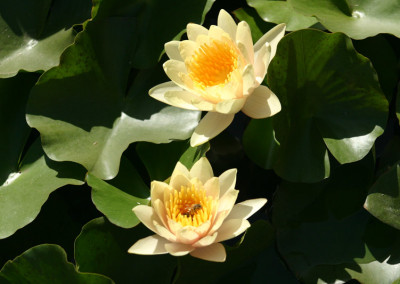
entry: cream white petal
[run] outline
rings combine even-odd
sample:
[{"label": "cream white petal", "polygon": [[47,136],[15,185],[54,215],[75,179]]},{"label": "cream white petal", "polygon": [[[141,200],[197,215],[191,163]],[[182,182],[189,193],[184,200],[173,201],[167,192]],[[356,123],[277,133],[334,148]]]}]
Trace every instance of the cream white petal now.
[{"label": "cream white petal", "polygon": [[169,91],[164,94],[164,99],[166,103],[176,107],[185,109],[194,110],[211,111],[215,109],[215,105],[205,100],[201,97],[188,91],[184,90],[178,91]]},{"label": "cream white petal", "polygon": [[162,222],[162,224],[164,227],[168,227],[167,213],[165,207],[165,205],[162,200],[164,197],[163,195],[162,199],[157,199],[150,201],[152,202],[152,206],[155,213],[159,218]]},{"label": "cream white petal", "polygon": [[214,243],[212,245],[200,248],[198,248],[191,252],[190,255],[194,257],[209,261],[220,262],[224,262],[226,259],[226,253],[225,249],[223,245],[219,243]]},{"label": "cream white petal", "polygon": [[271,51],[271,47],[268,42],[261,47],[261,49],[255,54],[254,71],[255,76],[257,83],[261,84],[265,77],[270,60]]},{"label": "cream white petal", "polygon": [[218,113],[225,114],[234,114],[240,111],[243,106],[244,106],[246,99],[247,98],[242,98],[238,99],[232,99],[226,100],[219,102],[216,106],[216,110]]},{"label": "cream white petal", "polygon": [[256,52],[267,42],[270,44],[271,48],[271,54],[270,59],[271,61],[276,52],[277,46],[279,42],[284,35],[285,33],[286,25],[284,24],[279,24],[273,28],[261,37],[254,46],[254,51]]},{"label": "cream white petal", "polygon": [[230,212],[232,209],[237,198],[239,191],[237,190],[228,190],[220,199],[219,201],[218,212],[227,210]]},{"label": "cream white petal", "polygon": [[230,213],[226,219],[226,220],[233,219],[246,219],[248,218],[256,212],[267,203],[267,199],[263,198],[259,198],[257,199],[253,199],[242,202],[235,205]]},{"label": "cream white petal", "polygon": [[250,223],[247,220],[243,219],[228,219],[230,220],[225,220],[225,221],[218,230],[218,234],[215,242],[219,242],[233,238],[239,235],[245,231],[246,229],[250,227]]},{"label": "cream white petal", "polygon": [[223,29],[218,26],[212,25],[211,24],[208,35],[211,38],[219,40],[223,40],[223,38],[228,38],[229,36]]},{"label": "cream white petal", "polygon": [[180,55],[184,62],[188,59],[190,59],[198,48],[200,47],[195,41],[187,40],[183,40],[185,41],[181,41],[179,45],[179,49]]},{"label": "cream white petal", "polygon": [[168,219],[168,227],[172,234],[174,234],[176,236],[178,231],[182,229],[183,227],[180,223],[176,222],[173,220],[169,218]]},{"label": "cream white petal", "polygon": [[249,94],[251,94],[255,88],[259,85],[257,81],[256,81],[254,69],[253,65],[248,65],[244,68],[243,73],[243,95],[247,98]]},{"label": "cream white petal", "polygon": [[170,91],[182,91],[183,89],[171,81],[157,85],[149,90],[149,95],[154,98],[158,100],[167,104],[170,104],[168,100],[165,98],[165,94]]},{"label": "cream white petal", "polygon": [[229,13],[224,10],[220,10],[218,17],[218,23],[217,21],[218,26],[222,28],[226,33],[228,33],[232,40],[235,41],[236,37],[236,34],[237,26],[235,22],[231,16],[230,17]]},{"label": "cream white petal", "polygon": [[219,179],[216,177],[214,177],[210,179],[204,184],[204,188],[207,196],[211,196],[215,199],[219,198],[220,192],[220,188]]},{"label": "cream white petal", "polygon": [[204,27],[200,25],[191,23],[187,25],[187,35],[189,40],[196,41],[197,37],[200,35],[206,35],[208,34],[208,30]]},{"label": "cream white petal", "polygon": [[229,210],[224,210],[226,211],[219,211],[216,216],[211,228],[208,233],[210,235],[214,234],[220,227],[230,212]]},{"label": "cream white petal", "polygon": [[148,228],[154,232],[157,233],[156,229],[153,223],[154,218],[155,219],[160,223],[161,223],[161,221],[156,214],[153,208],[149,206],[145,205],[136,205],[132,210],[140,221]]},{"label": "cream white petal", "polygon": [[164,227],[164,226],[160,224],[155,221],[153,221],[154,225],[156,229],[156,233],[160,236],[171,242],[176,242],[177,240],[176,236],[169,231],[170,230]]},{"label": "cream white petal", "polygon": [[195,228],[195,232],[200,236],[200,238],[205,236],[209,230],[211,226],[211,224],[210,220],[207,220],[206,222]]},{"label": "cream white petal", "polygon": [[179,47],[180,41],[171,41],[166,43],[165,43],[164,47],[167,55],[171,59],[182,61],[183,60],[181,56],[179,51]]},{"label": "cream white petal", "polygon": [[195,243],[194,242],[193,247],[203,247],[208,246],[215,242],[218,233],[214,233],[213,235],[209,235],[202,238]]},{"label": "cream white petal", "polygon": [[133,246],[129,248],[128,252],[130,253],[144,255],[150,255],[163,254],[168,253],[166,249],[165,250],[165,246],[168,242],[168,241],[161,237],[157,235],[154,235],[138,240]]},{"label": "cream white petal", "polygon": [[234,118],[234,114],[223,114],[215,112],[208,112],[202,119],[192,135],[191,139],[190,144],[193,147],[200,145],[208,141],[213,138],[219,134],[230,125]]},{"label": "cream white petal", "polygon": [[177,190],[180,190],[181,186],[188,187],[192,186],[191,185],[190,179],[184,174],[178,171],[175,171],[171,177],[169,185],[173,188]]},{"label": "cream white petal", "polygon": [[183,89],[185,88],[185,84],[182,79],[182,74],[186,74],[187,72],[184,62],[176,60],[170,60],[166,61],[163,65],[164,70],[168,77],[175,83]]},{"label": "cream white petal", "polygon": [[195,248],[190,245],[187,245],[179,243],[167,243],[165,246],[165,248],[168,252],[169,253],[174,256],[182,256],[187,254],[195,249]]},{"label": "cream white petal", "polygon": [[220,197],[221,197],[229,190],[234,189],[236,183],[237,169],[231,169],[224,172],[219,176],[220,190]]},{"label": "cream white petal", "polygon": [[154,202],[156,199],[164,200],[164,192],[169,189],[169,185],[163,182],[157,181],[152,181],[151,184],[151,200],[153,204]]},{"label": "cream white petal", "polygon": [[176,232],[177,241],[181,243],[188,244],[192,244],[199,240],[200,238],[200,237],[196,232],[194,228],[195,227],[184,226],[186,227],[183,227]]},{"label": "cream white petal", "polygon": [[251,35],[251,31],[249,25],[244,21],[243,21],[238,24],[237,29],[236,38],[236,42],[239,48],[246,60],[248,64],[253,64],[254,60],[254,54],[253,43]]},{"label": "cream white petal", "polygon": [[252,118],[258,119],[273,116],[281,110],[281,105],[279,100],[276,96],[268,87],[261,85],[255,89],[251,95],[248,98],[242,110],[243,113]]},{"label": "cream white petal", "polygon": [[203,184],[205,183],[214,176],[213,171],[211,165],[208,160],[204,157],[202,157],[193,165],[190,171],[190,177],[197,177]]},{"label": "cream white petal", "polygon": [[178,161],[173,171],[172,177],[176,171],[176,173],[178,173],[182,174],[188,177],[189,179],[190,177],[190,173],[186,166],[185,166],[180,162]]}]

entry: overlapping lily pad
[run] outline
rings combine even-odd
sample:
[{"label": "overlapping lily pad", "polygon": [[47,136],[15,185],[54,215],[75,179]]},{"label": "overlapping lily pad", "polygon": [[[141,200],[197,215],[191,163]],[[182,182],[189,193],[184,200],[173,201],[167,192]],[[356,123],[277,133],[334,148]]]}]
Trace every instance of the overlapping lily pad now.
[{"label": "overlapping lily pad", "polygon": [[376,35],[380,33],[390,33],[400,38],[400,18],[398,17],[400,9],[400,3],[396,0],[388,0],[384,1],[378,0],[348,1],[324,0],[288,0],[289,4],[298,12],[306,16],[314,16],[328,29],[333,32],[342,32],[355,39],[362,39]]},{"label": "overlapping lily pad", "polygon": [[41,134],[42,144],[46,153],[51,158],[58,161],[73,161],[81,164],[96,176],[102,179],[110,179],[117,175],[121,155],[130,143],[137,141],[149,141],[157,143],[165,143],[175,139],[187,139],[198,122],[200,113],[167,106],[157,102],[148,96],[148,89],[160,81],[161,67],[141,72],[135,77],[132,86],[130,82],[130,59],[137,47],[137,29],[135,17],[112,17],[88,23],[85,30],[77,36],[75,44],[66,50],[63,55],[61,65],[46,72],[32,91],[27,110],[27,120],[30,126],[38,129]]},{"label": "overlapping lily pad", "polygon": [[64,250],[60,247],[56,245],[45,244],[31,248],[13,260],[6,263],[0,272],[0,283],[57,283],[98,284],[110,284],[114,282],[110,279],[101,275],[89,273],[81,273],[77,271],[73,264],[67,261],[67,256]]},{"label": "overlapping lily pad", "polygon": [[0,240],[11,235],[17,230],[23,227],[33,221],[40,211],[41,207],[47,199],[50,193],[58,188],[68,184],[79,185],[83,184],[83,181],[85,172],[83,168],[76,164],[66,162],[62,163],[52,161],[45,156],[38,140],[31,147],[24,158],[18,171],[12,173],[2,186],[0,186]]},{"label": "overlapping lily pad", "polygon": [[362,159],[371,149],[376,138],[382,134],[387,121],[388,103],[380,88],[376,77],[376,73],[369,60],[356,52],[352,47],[351,40],[341,33],[329,34],[315,30],[301,30],[285,36],[278,45],[277,53],[270,65],[267,76],[268,83],[280,100],[282,105],[282,111],[273,117],[273,126],[276,137],[280,144],[277,159],[273,168],[282,177],[291,181],[315,182],[329,176],[330,166],[328,151],[341,163],[349,163]]},{"label": "overlapping lily pad", "polygon": [[63,0],[54,1],[48,0],[42,0],[33,2],[28,0],[18,0],[16,1],[2,1],[0,4],[0,40],[1,44],[0,53],[0,77],[2,78],[15,76],[20,69],[32,72],[40,70],[47,70],[54,66],[58,65],[60,56],[64,49],[73,42],[75,33],[71,27],[75,24],[82,22],[90,17],[91,0],[73,0],[75,1]]},{"label": "overlapping lily pad", "polygon": [[311,16],[306,16],[302,14],[297,12],[291,5],[290,1],[262,0],[247,0],[247,2],[251,7],[255,8],[260,15],[265,21],[274,23],[278,24],[282,23],[286,23],[286,28],[288,31],[292,31],[310,27],[318,23],[318,21],[315,17]]}]

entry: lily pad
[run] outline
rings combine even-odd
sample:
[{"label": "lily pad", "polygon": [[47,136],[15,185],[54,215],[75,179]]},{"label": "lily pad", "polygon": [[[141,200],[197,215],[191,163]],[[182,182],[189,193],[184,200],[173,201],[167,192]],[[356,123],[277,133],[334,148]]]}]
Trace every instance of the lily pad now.
[{"label": "lily pad", "polygon": [[384,1],[378,0],[348,1],[324,0],[288,0],[288,3],[298,12],[306,16],[314,16],[329,30],[333,32],[342,32],[354,39],[362,39],[374,36],[380,33],[388,33],[400,37],[400,19],[398,16],[400,9],[400,3],[396,0],[388,0]]},{"label": "lily pad", "polygon": [[370,190],[364,206],[370,213],[383,222],[392,226],[400,230],[400,222],[399,218],[400,214],[400,162],[399,162],[391,168],[388,172],[379,177],[375,184],[371,188]]},{"label": "lily pad", "polygon": [[292,7],[290,2],[286,1],[266,0],[247,0],[248,5],[255,8],[264,21],[269,22],[276,23],[274,24],[286,23],[286,31],[293,31],[310,27],[318,23],[318,21],[315,17],[311,16],[306,16],[298,12]]},{"label": "lily pad", "polygon": [[0,271],[0,283],[57,283],[98,284],[96,283],[105,284],[115,283],[110,279],[102,275],[87,273],[82,273],[77,271],[73,264],[67,261],[67,256],[64,250],[58,245],[44,244],[31,248],[13,260],[6,263]]},{"label": "lily pad", "polygon": [[341,164],[354,162],[363,158],[370,150],[374,144],[376,138],[381,135],[386,124],[388,112],[388,103],[380,88],[375,71],[372,67],[369,60],[355,51],[349,38],[339,33],[329,34],[316,30],[300,30],[289,34],[280,41],[276,54],[269,67],[267,78],[268,83],[281,102],[282,111],[273,117],[273,126],[276,137],[280,144],[276,162],[273,168],[282,177],[290,181],[315,182],[328,177],[330,170],[328,150]]},{"label": "lily pad", "polygon": [[[149,205],[149,200],[139,198],[127,193],[129,189],[121,190],[90,174],[88,174],[86,178],[88,185],[92,187],[92,199],[98,210],[102,212],[112,223],[123,228],[132,228],[141,222],[132,211],[132,208],[140,204],[145,205]],[[130,189],[134,190],[134,188]]]},{"label": "lily pad", "polygon": [[130,143],[137,141],[150,141],[156,143],[165,143],[175,139],[185,139],[189,137],[198,123],[201,113],[176,108],[159,103],[148,95],[148,90],[160,81],[161,69],[146,70],[138,74],[131,85],[128,79],[130,72],[129,60],[135,49],[137,38],[136,21],[134,17],[113,17],[87,24],[86,30],[80,33],[75,40],[75,44],[65,51],[61,65],[45,73],[32,91],[27,110],[27,121],[30,126],[38,129],[41,134],[43,148],[50,158],[57,161],[71,161],[81,164],[94,175],[102,179],[111,179],[117,175],[122,153]]},{"label": "lily pad", "polygon": [[57,189],[67,184],[80,185],[84,183],[83,181],[85,172],[83,168],[76,164],[66,162],[64,163],[55,162],[47,158],[44,154],[39,141],[36,141],[30,148],[24,158],[18,171],[9,175],[9,177],[0,188],[0,240],[11,235],[17,230],[23,227],[33,221],[41,210],[41,206],[45,203],[50,193]]},{"label": "lily pad", "polygon": [[80,272],[84,272],[99,273],[110,277],[117,283],[130,283],[134,281],[138,283],[171,283],[174,271],[176,267],[176,258],[169,255],[153,255],[149,256],[129,254],[127,251],[136,241],[152,234],[143,224],[129,230],[120,228],[112,224],[102,217],[93,220],[86,224],[82,229],[82,231],[75,241],[75,259]]},{"label": "lily pad", "polygon": [[17,74],[19,70],[25,70],[31,72],[41,70],[47,70],[59,64],[61,54],[68,45],[72,44],[75,34],[72,28],[72,25],[81,23],[90,17],[91,0],[75,0],[71,1],[61,0],[56,1],[46,0],[41,0],[33,2],[28,0],[23,0],[11,1],[7,0],[0,3],[0,41],[3,45],[0,49],[0,78],[12,77]]}]

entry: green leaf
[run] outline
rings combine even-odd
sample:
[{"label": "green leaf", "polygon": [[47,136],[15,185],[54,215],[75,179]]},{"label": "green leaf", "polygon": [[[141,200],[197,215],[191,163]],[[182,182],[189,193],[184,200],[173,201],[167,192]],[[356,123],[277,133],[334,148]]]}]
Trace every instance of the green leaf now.
[{"label": "green leaf", "polygon": [[98,210],[102,212],[112,223],[123,228],[132,228],[141,222],[132,211],[132,208],[140,204],[145,205],[149,205],[149,200],[138,198],[128,192],[134,190],[134,188],[131,189],[127,188],[123,191],[88,173],[87,178],[86,178],[88,185],[92,187],[92,199]]},{"label": "green leaf", "polygon": [[153,233],[141,225],[128,230],[117,227],[111,224],[103,218],[98,218],[91,221],[82,228],[82,232],[77,238],[75,242],[75,259],[80,272],[85,272],[100,273],[111,278],[117,283],[170,283],[176,266],[175,258],[169,255],[156,255],[146,256],[129,254],[127,251],[138,239],[146,237]]},{"label": "green leaf", "polygon": [[354,39],[362,39],[376,35],[380,33],[390,33],[400,38],[400,20],[397,13],[400,9],[400,3],[396,0],[388,0],[384,1],[376,0],[350,1],[322,0],[288,0],[288,3],[298,12],[306,16],[314,16],[328,29],[333,32],[342,32]]},{"label": "green leaf", "polygon": [[265,169],[271,169],[276,161],[279,145],[276,141],[272,123],[272,118],[268,118],[264,119],[255,119],[251,120],[246,129],[243,135],[243,146],[247,156],[255,163],[259,166]]},{"label": "green leaf", "polygon": [[400,214],[400,162],[399,162],[391,168],[388,172],[379,177],[375,184],[371,187],[367,198],[365,202],[364,206],[370,213],[383,222],[392,226],[400,230],[400,222],[399,218]]},{"label": "green leaf", "polygon": [[136,150],[139,156],[143,162],[149,174],[151,180],[164,181],[170,177],[177,162],[179,161],[185,165],[189,170],[197,160],[204,156],[209,149],[209,143],[206,143],[198,147],[191,147],[187,141],[182,141],[178,142],[176,141],[171,143],[167,144],[138,143]]},{"label": "green leaf", "polygon": [[2,132],[2,138],[0,141],[0,184],[2,184],[7,178],[9,174],[17,171],[23,149],[30,131],[25,119],[25,112],[26,104],[30,90],[37,80],[38,76],[34,74],[23,73],[12,78],[6,79],[0,79],[0,128]]},{"label": "green leaf", "polygon": [[0,283],[78,283],[87,284],[94,283],[115,283],[111,280],[101,275],[77,272],[73,264],[67,261],[67,256],[64,250],[58,245],[44,244],[31,248],[13,260],[6,263],[0,272]]},{"label": "green leaf", "polygon": [[274,170],[282,177],[291,181],[315,182],[329,176],[330,166],[328,151],[341,163],[348,163],[360,160],[370,151],[377,137],[381,135],[386,124],[388,109],[388,103],[381,91],[376,78],[376,73],[369,60],[356,52],[352,47],[351,40],[342,34],[329,34],[315,30],[301,30],[287,35],[280,41],[276,54],[269,67],[267,76],[268,84],[281,101],[282,111],[273,117],[273,122],[276,138],[280,144],[277,161],[274,165]]},{"label": "green leaf", "polygon": [[75,33],[71,27],[72,25],[81,23],[85,20],[90,17],[91,1],[87,0],[61,1],[41,0],[33,2],[28,0],[19,0],[15,1],[7,0],[0,3],[0,41],[2,45],[0,49],[0,78],[11,77],[17,74],[19,70],[25,70],[31,72],[41,70],[47,70],[59,64],[59,58],[64,49],[73,42]]},{"label": "green leaf", "polygon": [[[52,159],[59,161],[73,161],[82,165],[94,175],[102,179],[111,179],[117,175],[122,153],[130,143],[137,141],[150,141],[156,143],[165,143],[175,139],[185,139],[190,137],[200,118],[200,112],[184,110],[162,104],[148,96],[148,90],[160,81],[161,68],[139,72],[131,86],[128,79],[130,71],[129,61],[137,40],[135,17],[114,17],[87,23],[87,29],[78,35],[74,44],[64,52],[61,65],[46,72],[32,90],[27,109],[27,121],[30,126],[38,129],[41,134],[42,144],[47,155]],[[128,95],[124,94],[129,88]]]},{"label": "green leaf", "polygon": [[2,186],[0,186],[0,240],[11,235],[17,230],[23,227],[33,221],[40,211],[41,207],[45,202],[51,192],[67,184],[79,185],[83,184],[84,172],[80,166],[72,163],[60,163],[49,160],[44,154],[38,140],[30,148],[24,158],[18,171],[11,174]]},{"label": "green leaf", "polygon": [[255,8],[264,21],[269,22],[276,23],[274,24],[286,23],[286,30],[293,31],[301,29],[310,27],[318,23],[318,20],[314,17],[310,16],[306,16],[302,14],[297,12],[288,1],[264,0],[247,0],[248,5]]},{"label": "green leaf", "polygon": [[[230,283],[229,279],[230,279],[238,283],[245,283],[254,272],[255,269],[254,262],[256,262],[260,252],[270,246],[274,239],[274,229],[268,222],[262,221],[257,221],[249,228],[244,237],[243,242],[238,246],[233,248],[227,247],[227,258],[225,262],[216,264],[211,262],[204,261],[190,256],[183,257],[179,263],[178,273],[174,283],[221,283],[217,281],[222,281],[225,283]],[[243,273],[243,269],[247,270],[250,267],[250,275]]]}]

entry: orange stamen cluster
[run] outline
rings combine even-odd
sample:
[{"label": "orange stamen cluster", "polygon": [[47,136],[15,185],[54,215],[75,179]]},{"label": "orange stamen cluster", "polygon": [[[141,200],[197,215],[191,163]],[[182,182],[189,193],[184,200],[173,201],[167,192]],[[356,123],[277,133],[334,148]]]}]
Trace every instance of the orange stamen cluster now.
[{"label": "orange stamen cluster", "polygon": [[226,41],[212,40],[208,43],[202,44],[195,52],[187,63],[187,67],[191,78],[196,86],[203,90],[208,87],[227,83],[230,79],[230,73],[234,70],[238,68],[238,51],[232,43]]},{"label": "orange stamen cluster", "polygon": [[211,215],[211,211],[213,204],[213,198],[210,196],[206,196],[204,188],[196,188],[193,184],[191,187],[187,187],[181,186],[180,192],[176,189],[170,194],[169,198],[166,202],[166,208],[168,217],[176,222],[180,223],[183,226],[192,226],[197,227],[205,222],[210,219]]}]

